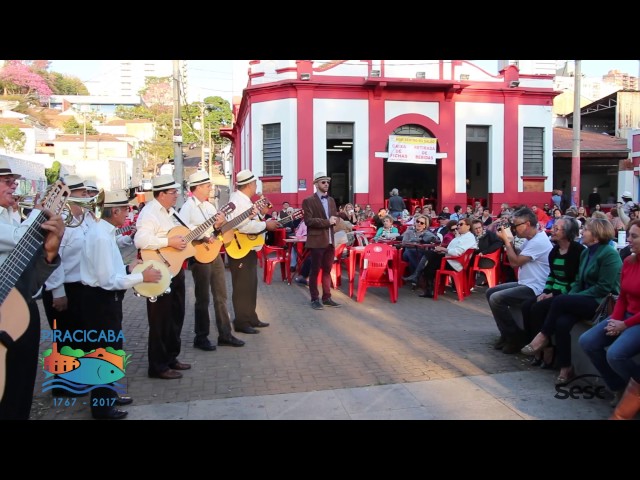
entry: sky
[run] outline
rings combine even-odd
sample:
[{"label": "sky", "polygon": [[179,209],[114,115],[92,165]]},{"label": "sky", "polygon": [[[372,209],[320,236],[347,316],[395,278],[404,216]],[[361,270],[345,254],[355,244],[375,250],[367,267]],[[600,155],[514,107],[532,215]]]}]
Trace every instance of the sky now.
[{"label": "sky", "polygon": [[[231,103],[233,96],[239,96],[247,83],[248,60],[187,60],[188,89],[187,94],[189,103],[201,100],[209,96],[219,96],[227,100]],[[84,82],[95,80],[100,77],[104,60],[51,60],[50,71],[75,76]],[[640,60],[581,60],[581,73],[587,77],[599,77],[615,69],[633,76],[640,76]],[[497,60],[469,60],[492,75],[497,73]]]}]

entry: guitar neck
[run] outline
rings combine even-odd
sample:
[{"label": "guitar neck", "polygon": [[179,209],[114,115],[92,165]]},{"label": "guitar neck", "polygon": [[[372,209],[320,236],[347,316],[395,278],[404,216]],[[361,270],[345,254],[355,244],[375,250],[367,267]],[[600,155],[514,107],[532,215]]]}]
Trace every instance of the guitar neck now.
[{"label": "guitar neck", "polygon": [[115,234],[118,235],[120,235],[132,230],[134,226],[130,225],[128,226],[117,228]]},{"label": "guitar neck", "polygon": [[[250,217],[252,213],[253,207],[243,212],[236,217],[222,225],[220,229],[222,235],[227,232],[235,228],[246,219]],[[264,199],[262,199],[255,203],[259,207],[267,201]]]},{"label": "guitar neck", "polygon": [[40,212],[22,236],[13,250],[0,266],[0,304],[3,303],[34,256],[43,243],[44,237],[40,227],[47,219],[44,213]]}]

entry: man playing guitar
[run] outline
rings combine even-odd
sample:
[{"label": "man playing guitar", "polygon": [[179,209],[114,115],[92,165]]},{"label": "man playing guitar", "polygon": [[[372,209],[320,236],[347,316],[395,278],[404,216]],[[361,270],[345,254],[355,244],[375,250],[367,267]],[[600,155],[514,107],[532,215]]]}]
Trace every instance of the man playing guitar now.
[{"label": "man playing guitar", "polygon": [[[181,350],[181,334],[185,312],[185,276],[182,267],[170,282],[170,291],[152,300],[147,298],[147,309],[149,328],[148,357],[149,362],[148,375],[153,378],[170,379],[182,378],[182,373],[178,370],[187,370],[191,368],[190,364],[179,362],[178,357]],[[152,181],[153,200],[149,201],[139,215],[136,225],[137,232],[134,241],[135,246],[139,249],[157,250],[164,247],[170,246],[178,250],[184,250],[188,245],[183,235],[166,236],[173,227],[186,224],[173,208],[176,204],[180,186],[175,181],[172,175],[165,174],[154,177]]]},{"label": "man playing guitar", "polygon": [[[256,328],[266,327],[270,324],[259,320],[256,311],[258,278],[257,277],[257,251],[262,248],[262,243],[251,249],[241,258],[234,258],[230,255],[228,260],[232,279],[232,301],[235,314],[234,331],[248,334],[256,334],[260,332]],[[251,197],[255,195],[257,190],[257,179],[250,170],[242,170],[236,174],[236,184],[237,188],[230,196],[229,201],[235,204],[236,208],[230,216],[229,221],[244,211],[253,207]],[[279,227],[278,221],[274,220],[263,221],[259,218],[254,217],[239,226],[238,231],[242,234],[264,235],[264,231],[273,231]]]},{"label": "man playing guitar", "polygon": [[[243,346],[245,342],[233,336],[231,332],[230,316],[227,306],[227,294],[224,262],[219,254],[209,263],[202,263],[193,258],[190,268],[193,276],[195,295],[195,330],[194,347],[206,351],[212,351],[217,348],[208,338],[210,331],[209,304],[209,290],[213,296],[213,300],[216,324],[218,332],[218,346],[226,345],[237,347]],[[192,195],[185,203],[181,209],[180,214],[190,228],[194,229],[205,221],[218,214],[217,210],[209,201],[212,184],[207,172],[202,169],[189,176],[189,187]],[[216,222],[201,238],[211,243],[215,242],[216,238],[212,234],[213,227],[218,228],[227,220],[221,212],[220,217]]]},{"label": "man playing guitar", "polygon": [[0,366],[6,379],[0,403],[0,420],[28,420],[32,403],[38,364],[40,333],[40,316],[36,301],[32,298],[51,274],[61,263],[58,251],[65,227],[61,215],[34,208],[27,219],[21,224],[14,222],[7,208],[14,202],[13,196],[20,175],[13,173],[7,160],[0,158],[0,265],[4,262],[42,212],[48,217],[39,227],[44,238],[41,247],[37,249],[15,284],[20,301],[17,306],[27,309],[28,324],[20,336],[12,335],[13,328],[11,322],[22,313],[12,303],[11,292],[0,306],[0,342],[4,351]]}]

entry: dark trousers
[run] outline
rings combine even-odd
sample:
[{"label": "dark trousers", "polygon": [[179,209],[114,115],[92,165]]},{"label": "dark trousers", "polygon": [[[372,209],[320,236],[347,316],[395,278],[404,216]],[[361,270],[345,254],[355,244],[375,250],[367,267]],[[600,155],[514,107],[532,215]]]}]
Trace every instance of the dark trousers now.
[{"label": "dark trousers", "polygon": [[[66,331],[73,331],[80,328],[83,317],[83,298],[85,285],[80,282],[64,283],[67,300],[67,309],[62,311],[55,310],[52,305],[53,299],[52,292],[45,290],[42,297],[43,305],[50,328],[54,330],[54,319],[56,322],[56,329],[61,332],[63,338]],[[63,346],[67,345],[73,348],[82,348],[71,342],[61,342],[57,344],[59,351]]]},{"label": "dark trousers", "polygon": [[250,250],[248,254],[242,258],[236,259],[229,256],[228,260],[232,281],[232,300],[235,316],[234,322],[236,330],[257,325],[259,321],[256,311],[258,279],[257,276],[257,254],[255,250]]},{"label": "dark trousers", "polygon": [[[96,287],[85,286],[82,305],[83,319],[82,326],[85,331],[93,330],[105,332],[109,330],[113,331],[115,340],[111,342],[100,338],[95,342],[85,343],[83,350],[86,352],[99,348],[111,347],[120,351],[123,347],[122,339],[118,340],[122,327],[122,301],[125,294],[125,290],[111,291]],[[111,389],[107,386],[94,388],[91,391],[90,405],[93,416],[103,416],[113,409],[118,395],[114,385],[110,384]]]},{"label": "dark trousers", "polygon": [[[436,272],[440,268],[441,260],[446,254],[443,252],[439,252],[432,250],[425,251],[425,255],[427,259],[427,263],[423,271],[423,275],[426,281],[428,287],[433,286]],[[446,267],[448,269],[453,269],[447,262]]]},{"label": "dark trousers", "polygon": [[324,301],[331,298],[331,270],[334,262],[335,254],[335,247],[331,244],[324,248],[309,248],[311,261],[311,265],[308,282],[312,302],[319,298],[318,280],[318,273],[322,270],[321,280],[322,284],[322,300]]},{"label": "dark trousers", "polygon": [[28,420],[32,403],[38,366],[40,331],[40,318],[38,306],[34,300],[27,303],[28,308],[29,322],[27,329],[7,350],[4,368],[6,373],[4,394],[0,403],[0,420]]},{"label": "dark trousers", "polygon": [[554,297],[547,298],[541,301],[537,301],[537,296],[524,301],[521,308],[523,319],[523,326],[528,342],[530,342],[540,331],[551,306],[552,301]]},{"label": "dark trousers", "polygon": [[170,292],[158,297],[156,302],[147,301],[147,309],[149,328],[148,355],[149,366],[148,371],[149,375],[157,375],[171,368],[178,360],[181,349],[181,333],[184,321],[185,311],[185,274],[183,268],[170,282]]},{"label": "dark trousers", "polygon": [[571,341],[570,332],[572,328],[581,318],[592,318],[599,303],[593,297],[584,295],[570,294],[555,296],[541,330],[542,333],[549,338],[555,334],[556,352],[558,364],[561,368],[571,366]]},{"label": "dark trousers", "polygon": [[210,332],[209,299],[209,291],[213,298],[214,312],[219,337],[229,337],[231,333],[230,318],[227,306],[227,291],[224,262],[219,254],[211,263],[202,263],[194,261],[190,268],[193,277],[195,294],[195,310],[194,314],[195,332],[195,343],[207,340]]}]

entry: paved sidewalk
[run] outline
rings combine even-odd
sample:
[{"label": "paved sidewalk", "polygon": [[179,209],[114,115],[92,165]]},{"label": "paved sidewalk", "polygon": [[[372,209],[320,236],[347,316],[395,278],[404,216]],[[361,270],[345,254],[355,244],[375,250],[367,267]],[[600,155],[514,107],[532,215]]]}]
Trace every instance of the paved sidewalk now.
[{"label": "paved sidewalk", "polygon": [[[211,353],[193,349],[193,286],[191,273],[186,271],[187,299],[181,360],[193,365],[179,381],[147,378],[147,322],[145,300],[127,292],[124,302],[124,350],[132,356],[124,380],[135,403],[124,408],[130,412],[126,420],[145,419],[583,419],[607,419],[612,410],[607,401],[595,398],[558,399],[553,381],[556,371],[531,367],[525,355],[506,355],[492,348],[497,332],[484,295],[485,289],[480,289],[460,303],[455,294],[448,292],[436,301],[421,298],[409,286],[402,287],[397,304],[391,304],[387,288],[370,288],[361,304],[347,297],[346,273],[342,286],[332,297],[344,306],[316,311],[310,308],[308,288],[282,282],[278,270],[270,286],[259,280],[258,311],[261,320],[272,324],[257,335],[235,334],[247,342],[243,348],[221,347]],[[39,372],[31,418],[39,420],[90,419],[89,397],[77,398],[74,405],[54,405],[50,393],[40,390],[44,374]],[[49,327],[41,305],[43,329]],[[213,320],[211,340],[215,342],[217,334]],[[46,342],[41,345],[41,352],[51,346]],[[228,290],[231,297],[230,277],[227,272]]]}]

